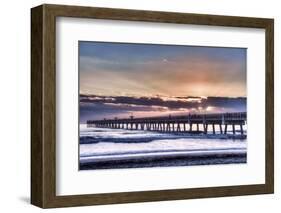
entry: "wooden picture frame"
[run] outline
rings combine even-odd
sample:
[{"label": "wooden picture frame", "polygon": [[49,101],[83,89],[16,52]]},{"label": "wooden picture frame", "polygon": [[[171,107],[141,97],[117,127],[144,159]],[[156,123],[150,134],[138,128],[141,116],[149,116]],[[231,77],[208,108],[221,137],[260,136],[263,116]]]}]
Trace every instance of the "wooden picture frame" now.
[{"label": "wooden picture frame", "polygon": [[[162,12],[134,10],[101,8],[55,5],[47,5],[45,4],[31,9],[31,203],[42,208],[108,204],[142,202],[215,197],[274,193],[274,187],[274,73],[274,24],[273,19],[240,17]],[[129,192],[60,196],[56,196],[56,66],[56,17],[88,18],[118,20],[186,24],[235,27],[258,28],[265,29],[266,39],[266,136],[266,152],[265,184],[200,188]]]}]

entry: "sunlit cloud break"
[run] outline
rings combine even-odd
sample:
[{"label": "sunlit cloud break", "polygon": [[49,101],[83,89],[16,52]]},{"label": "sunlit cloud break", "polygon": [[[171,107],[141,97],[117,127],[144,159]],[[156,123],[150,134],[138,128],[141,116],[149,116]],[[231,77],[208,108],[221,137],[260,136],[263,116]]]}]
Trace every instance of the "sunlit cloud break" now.
[{"label": "sunlit cloud break", "polygon": [[246,111],[246,62],[247,50],[244,48],[208,47],[177,45],[139,44],[104,42],[89,42],[79,41],[79,68],[80,90],[80,122],[84,123],[86,119],[99,119],[119,117],[120,118],[126,118],[130,116],[139,117],[170,115],[177,115],[199,113],[213,113]]},{"label": "sunlit cloud break", "polygon": [[117,117],[120,118],[128,118],[129,116],[140,117],[145,117],[169,115],[196,114],[195,113],[205,114],[210,113],[233,112],[241,112],[246,111],[246,98],[242,97],[233,98],[229,97],[172,97],[170,98],[157,96],[153,97],[113,96],[80,95],[80,122],[85,123],[87,119],[108,119]]}]

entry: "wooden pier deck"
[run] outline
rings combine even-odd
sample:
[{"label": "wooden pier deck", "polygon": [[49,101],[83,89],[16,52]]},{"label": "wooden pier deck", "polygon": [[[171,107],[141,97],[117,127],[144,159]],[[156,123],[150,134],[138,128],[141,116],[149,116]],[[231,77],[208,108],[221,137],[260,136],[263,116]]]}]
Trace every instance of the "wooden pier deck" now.
[{"label": "wooden pier deck", "polygon": [[[164,132],[180,132],[197,133],[212,134],[216,134],[216,127],[219,127],[220,134],[231,134],[235,135],[237,132],[244,136],[244,131],[243,127],[246,123],[247,116],[246,112],[241,112],[237,113],[232,113],[210,114],[191,114],[184,116],[171,116],[151,117],[135,118],[132,116],[127,119],[120,119],[116,118],[112,119],[94,120],[87,120],[87,127],[95,127],[106,128],[119,129],[138,130],[142,130]],[[208,131],[210,126],[212,131]],[[230,131],[227,130],[230,126]]]}]

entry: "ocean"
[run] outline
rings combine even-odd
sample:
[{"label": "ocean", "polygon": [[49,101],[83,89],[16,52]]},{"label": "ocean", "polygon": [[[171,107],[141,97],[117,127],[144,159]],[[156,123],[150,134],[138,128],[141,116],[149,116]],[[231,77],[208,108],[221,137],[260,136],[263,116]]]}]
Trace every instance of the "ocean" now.
[{"label": "ocean", "polygon": [[158,167],[187,166],[225,164],[247,163],[247,139],[233,139],[218,134],[214,135],[211,134],[207,136],[202,134],[174,133],[163,133],[147,131],[133,130],[118,129],[96,128],[92,127],[88,128],[85,124],[80,124],[79,165],[79,170],[103,169],[138,168]]}]

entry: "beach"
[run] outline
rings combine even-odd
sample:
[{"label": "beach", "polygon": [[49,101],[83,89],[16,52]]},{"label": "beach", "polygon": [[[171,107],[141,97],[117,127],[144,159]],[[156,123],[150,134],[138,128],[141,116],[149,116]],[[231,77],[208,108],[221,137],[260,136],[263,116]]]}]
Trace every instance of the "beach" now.
[{"label": "beach", "polygon": [[225,135],[223,136],[219,134],[208,136],[200,134],[193,135],[189,134],[181,134],[163,133],[147,131],[99,128],[87,128],[86,125],[80,125],[79,170],[98,169],[140,168],[157,167],[186,166],[244,163],[247,163],[247,146],[246,137],[229,138]]}]

